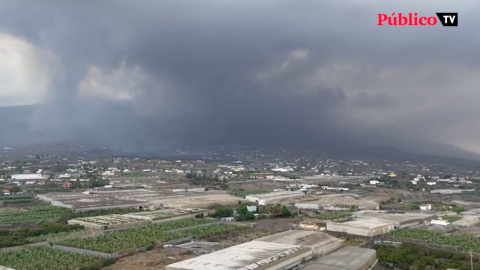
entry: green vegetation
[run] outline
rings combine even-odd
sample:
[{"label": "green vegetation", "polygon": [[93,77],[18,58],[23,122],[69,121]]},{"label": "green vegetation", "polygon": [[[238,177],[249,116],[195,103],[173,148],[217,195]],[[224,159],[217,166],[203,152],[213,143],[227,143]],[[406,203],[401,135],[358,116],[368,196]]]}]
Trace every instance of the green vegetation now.
[{"label": "green vegetation", "polygon": [[32,249],[25,249],[17,251],[0,254],[0,264],[12,268],[19,270],[60,270],[77,268],[82,266],[98,264],[100,267],[102,264],[100,259],[66,252],[44,247]]},{"label": "green vegetation", "polygon": [[480,240],[472,236],[466,235],[448,235],[438,231],[431,231],[424,229],[398,229],[388,233],[387,236],[402,238],[408,238],[420,240],[433,244],[449,246],[455,247],[461,250],[467,251],[480,252]]},{"label": "green vegetation", "polygon": [[6,196],[0,196],[0,201],[5,201],[3,202],[7,205],[12,204],[16,204],[29,203],[33,202],[33,198],[31,196],[19,195],[8,195]]},{"label": "green vegetation", "polygon": [[188,181],[194,185],[204,187],[207,189],[205,190],[212,189],[219,189],[224,190],[228,189],[228,184],[223,179],[219,179],[216,177],[210,177],[206,175],[207,171],[203,169],[203,173],[199,175],[195,173],[187,173],[186,176]]},{"label": "green vegetation", "polygon": [[[397,268],[406,270],[417,269],[435,269],[444,270],[450,268],[450,269],[471,270],[468,255],[457,252],[443,251],[435,250],[409,243],[404,243],[398,247],[387,245],[376,245],[373,247],[377,252],[377,256],[380,262],[385,265],[392,264]],[[476,265],[475,270],[480,270],[480,266],[477,263],[477,259],[475,259]]]},{"label": "green vegetation", "polygon": [[33,194],[43,194],[53,192],[71,192],[74,190],[64,188],[60,188],[56,186],[51,188],[46,187],[42,188],[29,188],[25,189],[25,191]]},{"label": "green vegetation", "polygon": [[0,219],[0,224],[15,225],[27,224],[36,223],[42,221],[55,221],[59,219],[66,214],[71,212],[71,210],[61,207],[46,205],[42,206],[33,206],[24,208],[24,210],[6,210],[1,212]]},{"label": "green vegetation", "polygon": [[420,210],[420,206],[416,204],[412,204],[411,206],[410,204],[410,209],[413,210]]},{"label": "green vegetation", "polygon": [[230,194],[236,196],[245,198],[248,195],[263,194],[272,192],[269,190],[249,190],[237,189],[239,190],[234,190],[230,192]]},{"label": "green vegetation", "polygon": [[95,210],[83,212],[73,212],[69,209],[62,207],[47,205],[40,206],[32,206],[17,210],[6,210],[1,212],[0,219],[0,224],[13,225],[23,225],[41,222],[42,221],[48,221],[62,223],[66,223],[70,219],[83,217],[87,217],[116,214],[124,214],[138,212],[147,212],[150,210],[136,209],[115,209]]},{"label": "green vegetation", "polygon": [[231,217],[233,214],[233,210],[231,208],[223,206],[219,206],[215,209],[215,212],[214,216],[217,217]]},{"label": "green vegetation", "polygon": [[443,219],[445,219],[449,222],[453,222],[459,220],[463,218],[462,216],[447,216]]},{"label": "green vegetation", "polygon": [[0,248],[5,247],[15,246],[39,242],[46,241],[47,238],[60,236],[67,235],[71,233],[76,231],[83,230],[83,227],[79,225],[69,225],[53,223],[49,223],[47,224],[43,224],[36,228],[26,228],[15,230],[8,230],[4,229],[0,230]]},{"label": "green vegetation", "polygon": [[287,206],[283,206],[280,204],[269,204],[265,206],[259,206],[258,209],[260,214],[276,218],[276,217],[280,218],[285,217],[290,217],[292,214],[289,209],[285,207]]},{"label": "green vegetation", "polygon": [[397,178],[388,176],[389,175],[383,175],[377,179],[375,180],[377,180],[384,183],[384,187],[391,188],[400,188],[401,186],[398,181]]},{"label": "green vegetation", "polygon": [[319,212],[315,215],[312,217],[324,220],[331,220],[344,218],[352,216],[350,215],[352,214],[348,211],[331,211],[327,212]]},{"label": "green vegetation", "polygon": [[[59,244],[62,245],[110,253],[119,251],[151,245],[155,245],[159,242],[166,242],[180,238],[191,236],[200,239],[204,239],[218,236],[224,233],[234,230],[239,230],[246,227],[241,226],[222,224],[214,224],[209,226],[189,228],[190,227],[215,222],[215,219],[185,219],[156,224],[148,226],[109,232],[99,236],[82,239],[72,239],[60,241]],[[167,231],[181,228],[187,228],[184,230],[169,232]]]},{"label": "green vegetation", "polygon": [[237,213],[237,216],[234,218],[238,221],[244,221],[251,220],[255,219],[254,213],[248,211],[247,206],[248,205],[242,204],[240,205],[238,205],[236,209]]},{"label": "green vegetation", "polygon": [[282,209],[282,217],[291,217],[292,215],[291,211],[285,206],[283,206]]},{"label": "green vegetation", "polygon": [[358,246],[362,244],[363,242],[364,244],[364,242],[358,239],[352,238],[347,238],[345,241],[345,245],[348,246]]}]

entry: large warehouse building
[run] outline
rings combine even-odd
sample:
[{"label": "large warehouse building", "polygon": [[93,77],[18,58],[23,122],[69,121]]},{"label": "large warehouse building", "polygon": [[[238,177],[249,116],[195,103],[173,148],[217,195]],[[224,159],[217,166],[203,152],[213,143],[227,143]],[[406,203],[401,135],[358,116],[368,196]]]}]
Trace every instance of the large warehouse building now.
[{"label": "large warehouse building", "polygon": [[345,222],[344,223],[328,222],[326,225],[326,229],[327,231],[343,233],[360,236],[367,237],[373,237],[384,234],[394,229],[394,225],[391,223],[376,219],[366,219],[364,220],[360,220]]},{"label": "large warehouse building", "polygon": [[306,195],[303,192],[299,191],[282,191],[280,192],[275,192],[263,194],[249,195],[246,196],[245,199],[252,202],[258,202],[259,205],[264,205],[272,203],[277,203],[282,201],[285,200],[303,197]]},{"label": "large warehouse building", "polygon": [[[296,269],[306,267],[305,269],[345,269],[364,270],[366,265],[372,266],[376,260],[376,254],[374,250],[358,248],[344,250],[344,241],[320,232],[291,230],[262,238],[197,257],[189,259],[166,266],[166,270],[234,270],[279,270]],[[349,262],[340,263],[342,255]],[[311,263],[304,263],[315,258]],[[326,257],[325,261],[320,259]],[[337,268],[328,268],[333,266]],[[344,268],[341,266],[349,266]]]},{"label": "large warehouse building", "polygon": [[377,260],[376,255],[376,251],[372,249],[363,248],[348,246],[340,249],[327,255],[323,256],[308,263],[300,269],[305,270],[315,270],[319,269],[326,270],[366,270],[371,269],[372,266],[376,264]]},{"label": "large warehouse building", "polygon": [[331,195],[323,195],[318,201],[319,208],[330,209],[345,208],[347,209],[351,207],[358,207],[358,209],[362,209],[379,210],[379,201],[384,200],[381,197],[377,198],[362,198],[361,196],[354,194],[333,194]]},{"label": "large warehouse building", "polygon": [[390,213],[382,211],[361,211],[356,213],[357,219],[360,220],[377,219],[389,223],[393,224],[395,228],[407,228],[419,225],[425,223],[425,221],[430,221],[438,217],[434,214],[430,214],[414,212],[396,213]]},{"label": "large warehouse building", "polygon": [[264,241],[268,242],[285,244],[298,245],[311,249],[314,255],[320,255],[327,254],[343,246],[345,241],[331,236],[325,233],[312,231],[292,230],[288,231],[265,237],[257,239],[257,241]]},{"label": "large warehouse building", "polygon": [[227,248],[197,257],[182,261],[166,266],[165,270],[227,270],[240,269],[244,270],[263,269],[267,270],[288,269],[300,264],[304,260],[309,260],[312,256],[311,250],[298,245],[281,244],[261,241],[252,241]]}]

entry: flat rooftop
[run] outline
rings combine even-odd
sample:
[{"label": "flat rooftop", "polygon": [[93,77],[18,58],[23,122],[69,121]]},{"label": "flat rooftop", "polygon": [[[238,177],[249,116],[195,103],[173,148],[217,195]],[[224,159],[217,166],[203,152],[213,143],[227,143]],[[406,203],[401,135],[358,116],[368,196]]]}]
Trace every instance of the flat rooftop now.
[{"label": "flat rooftop", "polygon": [[348,246],[337,250],[327,255],[322,256],[315,260],[306,264],[299,269],[306,270],[315,270],[319,269],[326,270],[362,270],[367,269],[371,266],[376,262],[376,251],[372,249],[363,248]]},{"label": "flat rooftop", "polygon": [[354,194],[334,194],[330,195],[322,195],[318,201],[318,204],[323,207],[330,206],[363,206],[369,209],[378,209],[379,205],[378,201],[382,201],[382,198],[363,198],[358,195]]},{"label": "flat rooftop", "polygon": [[332,243],[342,243],[343,240],[334,237],[322,232],[309,231],[299,230],[291,230],[276,234],[256,239],[256,241],[262,241],[274,243],[296,245],[300,245],[308,247],[319,246],[326,245]]},{"label": "flat rooftop", "polygon": [[357,214],[357,219],[362,221],[374,218],[375,219],[380,220],[391,223],[396,226],[401,226],[399,225],[417,222],[422,222],[426,220],[430,220],[436,218],[435,214],[420,213],[416,212],[396,213],[372,212],[368,211],[363,213],[359,212]]},{"label": "flat rooftop", "polygon": [[300,191],[282,191],[278,192],[274,192],[263,194],[248,195],[244,198],[251,201],[260,200],[265,200],[270,201],[286,199],[305,196],[305,193]]},{"label": "flat rooftop", "polygon": [[232,195],[222,193],[202,192],[175,192],[171,190],[131,189],[133,190],[103,190],[92,194],[76,192],[52,193],[37,195],[39,199],[50,202],[56,205],[72,208],[78,211],[83,211],[99,209],[118,208],[132,208],[147,207],[153,205],[162,205],[166,207],[194,208],[199,207],[206,207],[213,203],[226,204],[238,204],[239,198]]},{"label": "flat rooftop", "polygon": [[189,259],[166,266],[166,270],[234,270],[252,267],[248,269],[256,269],[269,264],[274,264],[282,258],[294,257],[304,255],[304,257],[311,255],[311,249],[304,249],[298,245],[279,244],[260,241],[252,241],[227,248],[204,255],[194,258]]},{"label": "flat rooftop", "polygon": [[389,222],[385,222],[385,221],[373,218],[369,219],[363,219],[352,221],[344,222],[340,223],[332,222],[327,223],[327,224],[331,224],[347,226],[354,228],[369,229],[380,227],[388,226],[392,226],[393,224]]}]

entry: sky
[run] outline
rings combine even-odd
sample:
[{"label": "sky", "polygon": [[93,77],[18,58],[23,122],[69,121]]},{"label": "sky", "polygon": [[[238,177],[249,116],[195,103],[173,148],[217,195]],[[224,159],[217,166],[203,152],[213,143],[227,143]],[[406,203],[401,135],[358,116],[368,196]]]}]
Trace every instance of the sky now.
[{"label": "sky", "polygon": [[[321,147],[352,142],[367,145],[391,145],[409,150],[418,149],[427,143],[454,145],[480,154],[480,129],[477,123],[480,100],[480,37],[478,33],[480,2],[472,0],[447,1],[325,0],[248,0],[236,1],[214,0],[189,1],[185,0],[101,0],[40,0],[0,0],[0,107],[38,104],[22,121],[14,137],[21,142],[55,138],[134,146],[226,144]],[[459,12],[459,27],[425,26],[377,26],[377,14],[417,12],[420,16],[435,16],[435,12]],[[9,141],[9,131],[4,128],[2,140]]]}]

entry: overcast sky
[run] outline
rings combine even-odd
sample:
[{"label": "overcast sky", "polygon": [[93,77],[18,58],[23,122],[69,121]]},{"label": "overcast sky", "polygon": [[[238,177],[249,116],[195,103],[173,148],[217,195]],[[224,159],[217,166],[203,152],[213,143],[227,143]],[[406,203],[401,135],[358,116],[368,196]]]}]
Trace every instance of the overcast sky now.
[{"label": "overcast sky", "polygon": [[[424,141],[452,144],[480,154],[480,90],[480,42],[479,27],[480,1],[471,0],[393,1],[377,0],[340,1],[306,0],[241,0],[236,1],[136,0],[69,1],[61,0],[0,0],[0,107],[39,104],[28,123],[29,132],[52,138],[88,140],[124,144],[219,144],[223,143],[288,145],[305,144],[312,146],[346,140],[369,144],[385,144],[410,147]],[[377,26],[377,13],[416,12],[424,16],[435,16],[435,12],[459,12],[459,27],[425,26]]]}]

